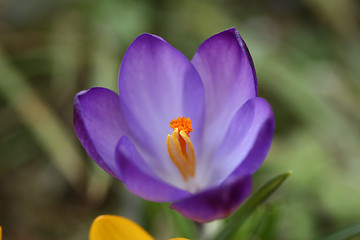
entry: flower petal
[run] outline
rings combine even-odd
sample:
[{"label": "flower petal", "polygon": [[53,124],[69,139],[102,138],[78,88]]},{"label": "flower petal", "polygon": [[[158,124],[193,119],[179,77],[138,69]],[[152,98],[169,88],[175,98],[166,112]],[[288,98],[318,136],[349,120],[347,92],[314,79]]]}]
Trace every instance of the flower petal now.
[{"label": "flower petal", "polygon": [[143,157],[147,154],[154,157],[155,161],[151,161],[149,157],[144,158],[149,165],[158,176],[163,176],[169,171],[171,172],[170,176],[176,176],[181,177],[169,159],[166,146],[166,136],[173,131],[169,127],[170,121],[180,116],[185,117],[189,117],[192,121],[194,131],[192,135],[193,144],[196,145],[202,132],[204,109],[204,99],[203,86],[200,78],[197,72],[189,60],[181,53],[160,37],[149,34],[143,34],[134,40],[124,55],[119,74],[119,93],[123,109],[130,128],[135,138],[138,149]]},{"label": "flower petal", "polygon": [[266,156],[269,150],[273,136],[274,128],[274,116],[270,105],[264,99],[256,97],[247,101],[239,110],[233,118],[224,140],[213,157],[211,169],[213,170],[210,182],[215,185],[219,184],[234,171],[236,175],[243,174],[252,174],[259,168]]},{"label": "flower petal", "polygon": [[263,161],[266,157],[270,148],[273,136],[274,130],[274,119],[270,119],[265,123],[264,123],[257,136],[257,138],[246,158],[242,162],[231,174],[229,177],[236,175],[253,174],[259,168]]},{"label": "flower petal", "polygon": [[[210,149],[216,149],[224,136],[232,118],[238,109],[249,99],[257,96],[257,80],[253,62],[246,45],[236,29],[233,28],[217,34],[206,40],[199,48],[191,61],[200,75],[204,85],[206,110],[204,136],[202,149],[209,152],[202,153],[202,159],[208,159],[213,154]],[[209,163],[204,161],[203,165],[205,166]]]},{"label": "flower petal", "polygon": [[111,175],[121,180],[121,177],[117,169],[115,161],[115,147],[121,136],[127,133],[127,125],[123,116],[118,95],[110,90],[103,88],[93,88],[80,92],[75,96],[74,103],[74,122],[75,130],[80,141],[85,149],[95,162],[107,172]]},{"label": "flower petal", "polygon": [[164,182],[160,179],[156,177],[140,155],[139,154],[130,140],[125,136],[120,139],[120,140],[116,148],[116,158],[118,165],[119,170],[123,178],[123,182],[129,190],[136,195],[148,200],[158,202],[169,202],[176,201],[180,199],[184,198],[190,195],[190,193],[179,189]]},{"label": "flower petal", "polygon": [[134,222],[130,220],[123,217],[112,215],[99,215],[93,222],[90,229],[89,236],[89,240],[153,240],[155,239],[140,226]]},{"label": "flower petal", "polygon": [[243,177],[229,179],[221,185],[205,191],[194,195],[188,198],[172,204],[169,206],[173,209],[179,212],[186,217],[195,221],[200,222],[208,222],[217,219],[224,218],[228,216],[235,211],[242,202],[250,195],[251,191],[251,184],[252,186],[251,176],[241,176]]}]

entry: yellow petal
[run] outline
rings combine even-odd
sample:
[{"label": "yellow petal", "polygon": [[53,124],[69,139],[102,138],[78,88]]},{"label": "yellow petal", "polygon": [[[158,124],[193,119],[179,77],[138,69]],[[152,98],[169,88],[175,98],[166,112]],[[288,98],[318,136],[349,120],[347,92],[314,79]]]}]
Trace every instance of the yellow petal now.
[{"label": "yellow petal", "polygon": [[168,239],[171,240],[190,240],[186,238],[171,238],[173,239]]},{"label": "yellow petal", "polygon": [[142,228],[137,224],[130,220],[119,216],[111,215],[101,215],[96,218],[93,222],[91,226],[89,236],[89,240],[154,240],[154,238]]},{"label": "yellow petal", "polygon": [[2,240],[2,227],[0,225],[0,240]]}]

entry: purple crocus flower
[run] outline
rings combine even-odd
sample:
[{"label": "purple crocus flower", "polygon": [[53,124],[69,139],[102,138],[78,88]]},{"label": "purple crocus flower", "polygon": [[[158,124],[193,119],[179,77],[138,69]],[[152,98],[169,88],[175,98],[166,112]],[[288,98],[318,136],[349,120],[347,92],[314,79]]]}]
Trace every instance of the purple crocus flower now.
[{"label": "purple crocus flower", "polygon": [[271,144],[274,128],[274,119],[271,107],[264,99],[257,97],[257,82],[253,61],[245,44],[236,29],[232,28],[211,37],[202,44],[191,61],[160,37],[149,34],[142,34],[134,40],[124,55],[119,74],[119,95],[106,88],[94,88],[78,93],[75,98],[74,109],[74,123],[77,134],[83,146],[96,163],[112,176],[122,181],[131,192],[147,200],[159,202],[171,202],[170,207],[186,217],[199,222],[206,222],[226,217],[236,210],[239,206],[251,193],[251,176],[259,167],[266,156]]}]

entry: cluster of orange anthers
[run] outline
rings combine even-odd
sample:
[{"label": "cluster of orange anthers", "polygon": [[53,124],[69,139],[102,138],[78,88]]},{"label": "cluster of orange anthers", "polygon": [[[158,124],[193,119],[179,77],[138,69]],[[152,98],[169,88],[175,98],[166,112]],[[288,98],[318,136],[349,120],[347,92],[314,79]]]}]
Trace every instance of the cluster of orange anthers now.
[{"label": "cluster of orange anthers", "polygon": [[189,133],[193,131],[190,118],[182,117],[178,117],[178,118],[171,121],[170,123],[170,127],[175,130],[177,128],[179,132],[183,131],[190,137]]}]

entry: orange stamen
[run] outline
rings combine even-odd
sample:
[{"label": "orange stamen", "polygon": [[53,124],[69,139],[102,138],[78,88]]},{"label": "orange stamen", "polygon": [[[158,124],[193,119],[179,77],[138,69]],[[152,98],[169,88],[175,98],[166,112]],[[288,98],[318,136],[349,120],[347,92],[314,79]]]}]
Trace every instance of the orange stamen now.
[{"label": "orange stamen", "polygon": [[191,141],[189,133],[193,131],[191,124],[191,119],[183,117],[179,117],[170,122],[170,127],[174,129],[173,133],[167,137],[167,146],[170,158],[176,166],[186,182],[189,177],[194,177],[195,173],[195,168],[196,162],[194,149]]}]

